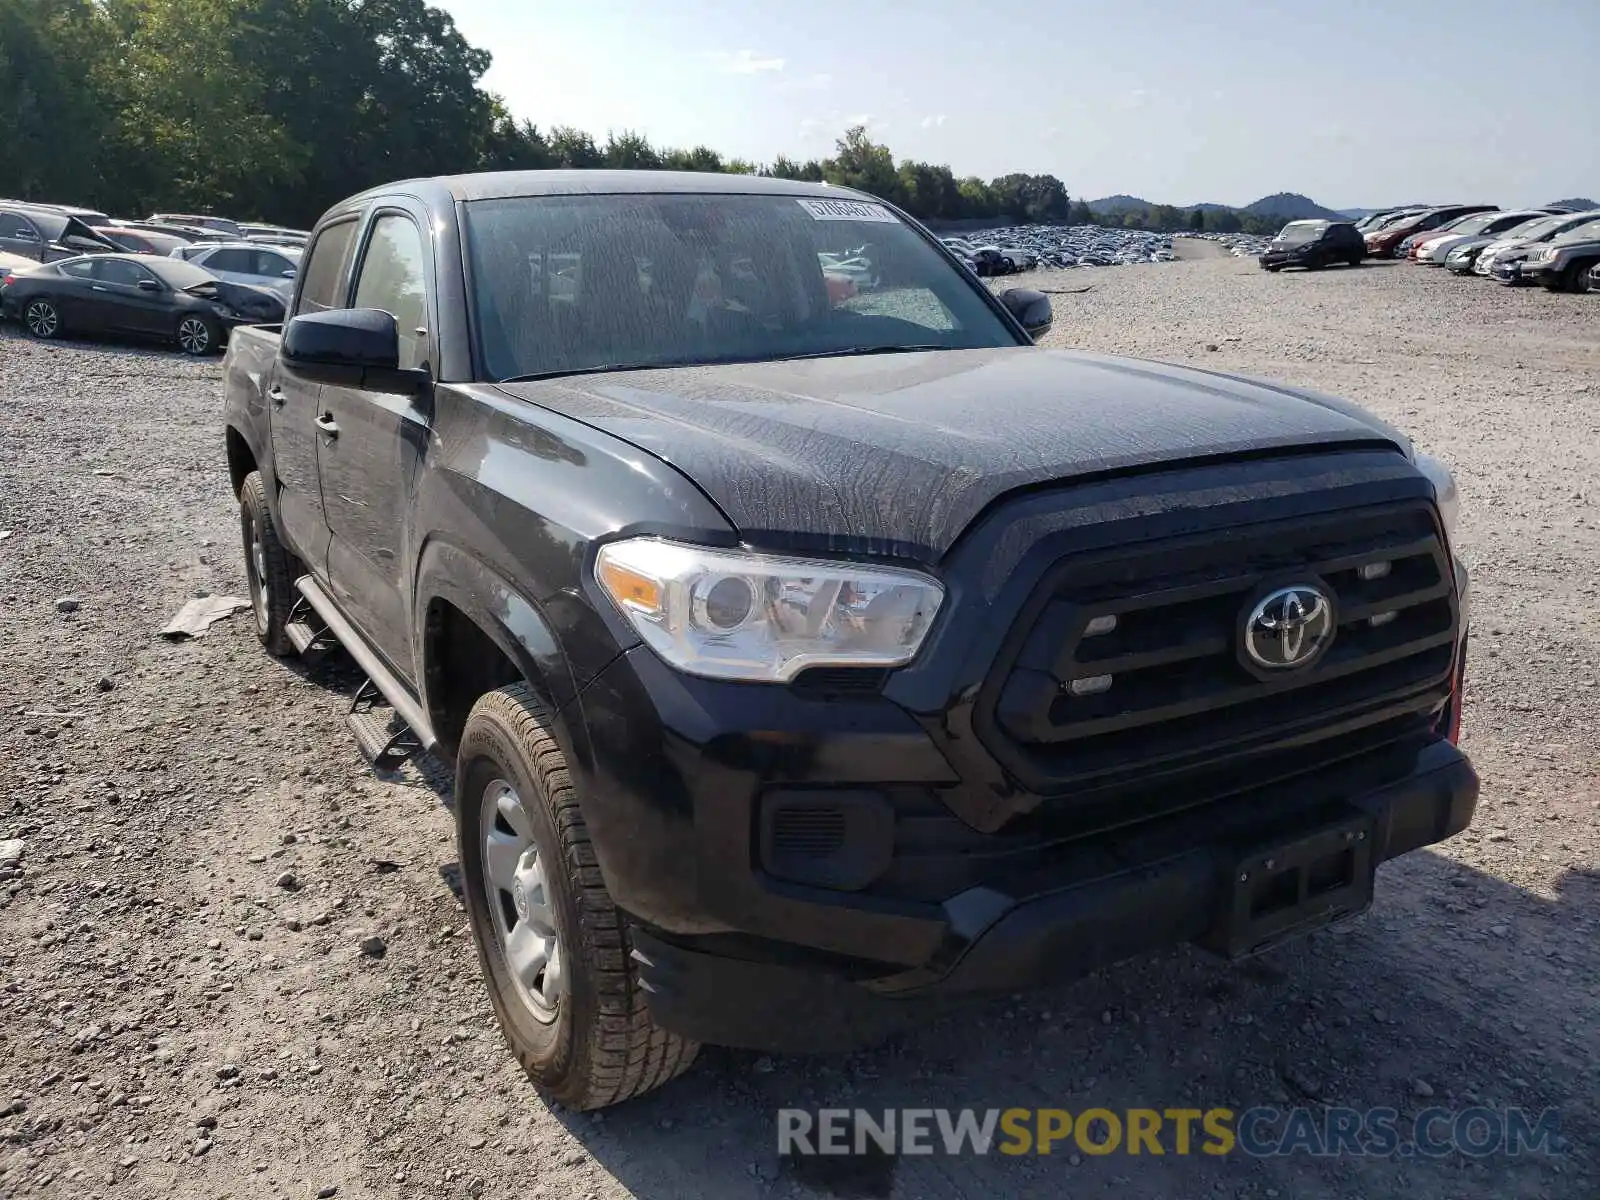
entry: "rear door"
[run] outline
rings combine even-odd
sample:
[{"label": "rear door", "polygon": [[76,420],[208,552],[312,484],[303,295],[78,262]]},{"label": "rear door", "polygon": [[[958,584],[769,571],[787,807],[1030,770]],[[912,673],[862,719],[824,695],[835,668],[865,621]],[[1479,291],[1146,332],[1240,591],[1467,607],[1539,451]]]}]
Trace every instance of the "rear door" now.
[{"label": "rear door", "polygon": [[[279,491],[279,514],[290,541],[308,568],[321,582],[327,579],[326,553],[330,534],[322,499],[317,460],[319,433],[315,423],[321,412],[322,385],[285,369],[280,356],[266,382],[274,469]],[[320,231],[310,249],[295,312],[303,315],[347,306],[347,267],[357,226],[356,215],[330,223]]]},{"label": "rear door", "polygon": [[199,265],[216,277],[242,283],[258,283],[258,279],[254,274],[254,251],[242,248],[225,247],[211,251],[200,260]]},{"label": "rear door", "polygon": [[0,250],[43,262],[46,240],[34,224],[23,215],[12,211],[0,210]]},{"label": "rear door", "polygon": [[291,258],[275,250],[259,249],[251,252],[253,278],[246,281],[274,290],[287,299],[292,294],[296,275],[296,264]]},{"label": "rear door", "polygon": [[93,259],[81,259],[58,264],[59,279],[51,282],[49,290],[65,325],[72,329],[86,331],[104,329],[104,312],[98,302],[100,298],[93,290]]},{"label": "rear door", "polygon": [[[408,546],[410,501],[432,436],[430,398],[325,384],[322,410],[339,432],[318,446],[323,498],[333,536],[328,551],[328,570],[338,603],[403,678],[416,682],[411,642],[410,597],[403,565],[413,558],[415,548]],[[400,338],[400,368],[431,368],[433,362],[430,308],[433,285],[432,245],[425,214],[397,206],[377,209],[366,231],[356,271],[352,307],[383,309],[396,317]]]}]

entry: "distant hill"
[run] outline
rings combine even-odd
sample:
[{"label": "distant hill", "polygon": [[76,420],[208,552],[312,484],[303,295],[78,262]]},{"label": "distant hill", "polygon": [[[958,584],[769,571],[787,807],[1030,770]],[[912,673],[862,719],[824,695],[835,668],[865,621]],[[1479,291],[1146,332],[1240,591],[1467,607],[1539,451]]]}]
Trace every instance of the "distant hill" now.
[{"label": "distant hill", "polygon": [[1144,212],[1154,207],[1151,201],[1125,194],[1119,194],[1087,202],[1088,207],[1097,214],[1122,214],[1130,211]]},{"label": "distant hill", "polygon": [[1280,218],[1284,220],[1320,219],[1329,220],[1343,220],[1343,213],[1323,207],[1304,195],[1293,193],[1277,193],[1262,198],[1243,207],[1242,211],[1256,216]]},{"label": "distant hill", "polygon": [[[1343,214],[1323,207],[1303,195],[1292,193],[1278,193],[1263,198],[1241,208],[1210,202],[1174,206],[1186,213],[1199,209],[1204,212],[1232,211],[1262,217],[1269,217],[1287,220],[1319,218],[1333,220],[1343,219]],[[1130,212],[1147,213],[1156,207],[1156,203],[1132,195],[1118,194],[1087,202],[1089,208],[1098,215],[1122,215]]]},{"label": "distant hill", "polygon": [[1600,203],[1588,198],[1572,198],[1563,200],[1551,201],[1547,207],[1569,207],[1582,211],[1600,208]]}]

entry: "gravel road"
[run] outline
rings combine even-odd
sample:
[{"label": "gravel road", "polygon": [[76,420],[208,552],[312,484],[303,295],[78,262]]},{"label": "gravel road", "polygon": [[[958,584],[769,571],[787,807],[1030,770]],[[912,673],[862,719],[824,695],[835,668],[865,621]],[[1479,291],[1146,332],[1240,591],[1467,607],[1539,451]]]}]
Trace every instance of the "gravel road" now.
[{"label": "gravel road", "polygon": [[908,1197],[1232,1197],[1587,1198],[1600,1194],[1600,781],[1600,608],[1600,297],[1553,296],[1397,265],[1268,276],[1242,260],[1217,259],[1006,280],[1087,294],[1057,295],[1054,342],[1285,379],[1359,399],[1456,465],[1463,491],[1462,551],[1474,569],[1474,649],[1464,737],[1485,778],[1475,827],[1446,846],[1385,867],[1371,916],[1234,968],[1188,950],[1116,967],[1070,987],[952,1010],[890,1048],[841,1060],[793,1060],[708,1050],[690,1077],[635,1104],[586,1118],[550,1110],[524,1080],[493,1027],[458,899],[448,810],[421,779],[375,780],[341,725],[353,679],[336,669],[310,674],[260,653],[244,614],[192,642],[166,643],[153,633],[195,594],[243,595],[244,582],[221,446],[217,365],[101,344],[37,344],[0,329],[0,1197],[231,1197],[728,1198],[815,1194],[777,1159],[773,1112],[781,1106],[1282,1106],[1559,1108],[1565,1154],[1477,1159],[1087,1156],[1060,1146],[1050,1158],[904,1158],[831,1183],[844,1194]]}]

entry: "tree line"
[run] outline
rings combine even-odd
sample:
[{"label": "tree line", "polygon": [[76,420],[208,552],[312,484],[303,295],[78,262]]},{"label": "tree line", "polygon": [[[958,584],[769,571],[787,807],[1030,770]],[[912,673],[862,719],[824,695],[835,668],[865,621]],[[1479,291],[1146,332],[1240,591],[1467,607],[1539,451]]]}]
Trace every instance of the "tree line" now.
[{"label": "tree line", "polygon": [[831,157],[800,162],[781,155],[761,165],[705,147],[660,148],[636,130],[610,131],[603,142],[575,127],[548,128],[512,116],[502,99],[479,86],[491,55],[467,43],[448,14],[419,0],[0,0],[0,182],[12,197],[91,205],[126,215],[164,209],[219,212],[306,227],[336,200],[378,183],[414,176],[503,169],[575,168],[672,169],[758,174],[852,186],[891,201],[919,218],[1091,223],[1154,229],[1194,228],[1187,212],[1159,205],[1144,213],[1095,215],[1053,175],[1012,173],[990,180],[956,176],[947,165],[900,160],[859,126],[844,132]]}]

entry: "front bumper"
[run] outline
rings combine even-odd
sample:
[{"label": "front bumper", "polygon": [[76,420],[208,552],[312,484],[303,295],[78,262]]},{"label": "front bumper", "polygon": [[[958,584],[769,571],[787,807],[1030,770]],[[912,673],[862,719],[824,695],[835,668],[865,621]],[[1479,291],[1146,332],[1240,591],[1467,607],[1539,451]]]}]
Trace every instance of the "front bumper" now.
[{"label": "front bumper", "polygon": [[[1360,870],[1453,835],[1468,826],[1476,806],[1479,780],[1467,759],[1448,742],[1437,741],[1416,751],[1406,769],[1388,777],[1372,763],[1335,782],[1325,777],[1262,793],[1253,803],[1229,806],[1227,816],[1203,809],[1124,833],[1110,834],[1075,848],[1081,863],[1098,869],[1063,870],[1058,878],[1023,879],[958,895],[941,906],[943,935],[926,966],[889,975],[854,980],[844,972],[712,952],[641,928],[633,934],[635,961],[655,1022],[686,1036],[711,1043],[790,1052],[828,1052],[877,1041],[915,1017],[920,999],[955,993],[1004,991],[1069,980],[1125,958],[1190,941],[1217,947],[1235,895],[1233,876],[1251,848],[1342,824],[1371,830],[1372,850]],[[1329,911],[1317,925],[1354,913]]]},{"label": "front bumper", "polygon": [[1264,269],[1272,267],[1305,266],[1311,261],[1311,256],[1303,253],[1287,252],[1266,252],[1258,257],[1258,265]]}]

